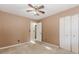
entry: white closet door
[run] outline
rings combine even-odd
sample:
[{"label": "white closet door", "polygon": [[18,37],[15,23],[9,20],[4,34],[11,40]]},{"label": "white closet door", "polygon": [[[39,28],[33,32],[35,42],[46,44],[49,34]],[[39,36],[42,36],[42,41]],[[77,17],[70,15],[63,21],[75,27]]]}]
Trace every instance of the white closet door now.
[{"label": "white closet door", "polygon": [[64,32],[65,30],[64,26],[65,27],[64,21],[64,17],[61,17],[59,21],[59,34],[60,46],[62,48],[64,48],[64,43],[65,41],[64,42],[65,36]]},{"label": "white closet door", "polygon": [[70,47],[71,49],[70,45],[71,33],[70,35],[71,30],[70,27],[71,29],[70,20],[71,22],[70,16],[68,16],[66,17],[60,18],[60,47],[70,51]]},{"label": "white closet door", "polygon": [[78,53],[78,29],[79,17],[78,19],[79,16],[78,15],[74,15],[73,17],[72,15],[72,51],[76,53]]},{"label": "white closet door", "polygon": [[65,28],[64,26],[65,29],[64,34],[65,32],[65,37],[64,42],[65,40],[64,44],[64,48],[69,51],[71,51],[71,41],[70,43],[71,39],[71,17],[70,16],[66,16],[64,22],[65,20]]}]

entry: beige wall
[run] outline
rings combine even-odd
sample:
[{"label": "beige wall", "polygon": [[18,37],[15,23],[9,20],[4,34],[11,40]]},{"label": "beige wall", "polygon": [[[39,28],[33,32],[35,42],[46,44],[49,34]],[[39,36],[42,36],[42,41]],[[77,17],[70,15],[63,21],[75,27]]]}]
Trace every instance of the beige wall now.
[{"label": "beige wall", "polygon": [[41,20],[40,21],[42,22],[43,26],[43,41],[57,45],[59,45],[59,18],[63,16],[67,16],[79,13],[79,6],[72,8],[62,12],[56,14],[48,17]]},{"label": "beige wall", "polygon": [[[29,31],[30,25],[30,21],[32,21],[25,17],[18,16],[4,12],[0,11],[0,47],[1,47],[17,44],[19,39],[20,41],[20,43],[29,41],[30,36],[28,35],[30,35]],[[79,5],[78,7],[72,8],[70,9],[56,14],[48,17],[41,20],[40,20],[43,24],[43,41],[57,45],[59,45],[59,17],[68,15],[72,15],[78,13],[79,13]]]},{"label": "beige wall", "polygon": [[30,20],[27,18],[19,16],[14,15],[0,11],[0,47],[2,47],[16,44],[18,43],[18,40],[20,40],[20,43],[25,42],[29,40],[29,30]]}]

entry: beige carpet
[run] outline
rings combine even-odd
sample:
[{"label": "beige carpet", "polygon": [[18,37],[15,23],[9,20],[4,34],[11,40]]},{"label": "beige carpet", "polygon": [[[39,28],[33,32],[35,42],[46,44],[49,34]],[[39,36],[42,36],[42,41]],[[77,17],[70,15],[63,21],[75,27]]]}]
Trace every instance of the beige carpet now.
[{"label": "beige carpet", "polygon": [[41,42],[32,43],[28,42],[30,43],[27,43],[17,46],[9,48],[4,49],[0,49],[0,54],[73,54],[73,53],[60,48],[55,47],[52,45]]}]

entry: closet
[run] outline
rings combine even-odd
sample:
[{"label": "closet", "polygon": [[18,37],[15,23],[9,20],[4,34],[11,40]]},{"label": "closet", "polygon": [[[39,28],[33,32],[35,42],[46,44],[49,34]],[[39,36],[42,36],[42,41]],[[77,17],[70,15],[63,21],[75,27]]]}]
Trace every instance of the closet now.
[{"label": "closet", "polygon": [[77,13],[76,15],[68,16],[61,17],[59,21],[59,36],[60,40],[59,38],[60,42],[60,48],[67,49],[65,50],[71,51],[77,53],[79,52],[79,42],[78,44],[79,40],[79,15]]}]

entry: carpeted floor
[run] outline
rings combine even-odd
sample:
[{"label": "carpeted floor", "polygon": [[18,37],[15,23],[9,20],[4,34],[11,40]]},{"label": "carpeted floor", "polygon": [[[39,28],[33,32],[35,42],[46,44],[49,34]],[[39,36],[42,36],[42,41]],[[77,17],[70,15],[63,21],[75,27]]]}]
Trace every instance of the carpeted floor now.
[{"label": "carpeted floor", "polygon": [[21,45],[9,48],[4,49],[0,49],[0,54],[73,54],[73,53],[60,48],[54,46],[49,44],[47,44],[43,42],[38,42],[34,43],[28,42],[30,43],[25,43]]}]

